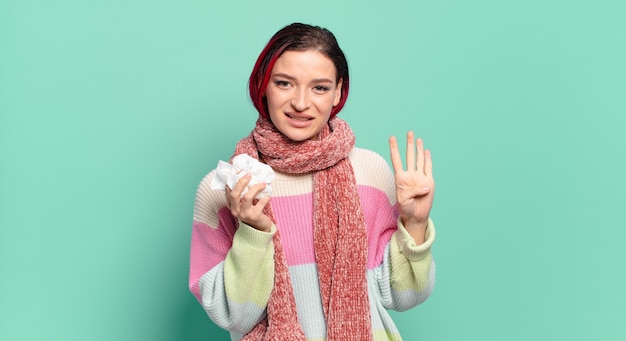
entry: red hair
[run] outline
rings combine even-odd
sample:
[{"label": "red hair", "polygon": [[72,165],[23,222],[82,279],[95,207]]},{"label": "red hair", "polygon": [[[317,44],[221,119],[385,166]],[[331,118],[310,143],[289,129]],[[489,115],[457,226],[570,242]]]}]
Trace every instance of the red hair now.
[{"label": "red hair", "polygon": [[295,23],[285,27],[277,32],[270,40],[258,57],[249,79],[249,93],[254,106],[262,117],[269,119],[265,92],[271,76],[271,72],[277,59],[286,51],[295,51],[316,50],[329,58],[335,66],[337,76],[336,82],[342,81],[341,96],[338,104],[331,110],[331,117],[337,114],[343,107],[348,97],[349,85],[349,74],[347,61],[333,34],[326,29],[316,26]]}]

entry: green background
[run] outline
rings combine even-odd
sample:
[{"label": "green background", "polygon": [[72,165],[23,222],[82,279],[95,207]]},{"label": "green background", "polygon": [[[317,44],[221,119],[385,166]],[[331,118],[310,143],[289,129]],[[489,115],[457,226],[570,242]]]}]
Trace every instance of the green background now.
[{"label": "green background", "polygon": [[188,259],[193,200],[197,183],[221,159],[228,159],[236,141],[248,133],[257,117],[246,94],[247,77],[260,50],[275,31],[293,21],[322,25],[334,31],[350,62],[352,82],[351,95],[341,116],[354,128],[359,146],[377,151],[388,159],[387,137],[413,128],[433,152],[437,193],[432,215],[439,230],[434,252],[438,266],[437,289],[426,303],[406,313],[393,313],[406,340],[626,340],[626,266],[624,207],[626,200],[626,1],[321,1],[309,2],[280,1],[112,0],[70,1],[2,0],[0,10],[0,340],[228,340],[227,334],[212,323],[187,289]]}]

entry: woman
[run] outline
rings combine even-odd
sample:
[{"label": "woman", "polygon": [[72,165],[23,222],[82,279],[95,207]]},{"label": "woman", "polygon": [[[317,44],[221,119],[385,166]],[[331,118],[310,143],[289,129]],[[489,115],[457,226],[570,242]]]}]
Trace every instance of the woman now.
[{"label": "woman", "polygon": [[278,31],[260,54],[249,80],[250,95],[259,115],[255,129],[237,144],[233,156],[245,153],[271,166],[276,173],[272,196],[259,196],[268,184],[262,182],[250,186],[251,175],[244,176],[231,188],[227,187],[222,191],[209,189],[216,172],[210,172],[199,185],[195,204],[191,250],[190,289],[216,324],[230,331],[233,340],[401,340],[400,336],[386,309],[405,310],[420,304],[430,295],[434,285],[435,267],[431,254],[435,231],[429,216],[434,194],[431,157],[420,139],[414,140],[412,131],[407,134],[407,167],[405,171],[394,136],[389,140],[394,176],[382,157],[370,151],[354,147],[355,138],[349,126],[336,116],[347,100],[349,79],[347,62],[332,33],[323,28],[300,24],[292,24]]}]

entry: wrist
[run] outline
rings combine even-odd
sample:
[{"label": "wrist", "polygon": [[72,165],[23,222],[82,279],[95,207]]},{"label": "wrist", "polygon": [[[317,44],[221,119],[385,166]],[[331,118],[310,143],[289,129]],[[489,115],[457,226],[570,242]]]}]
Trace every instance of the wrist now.
[{"label": "wrist", "polygon": [[270,232],[272,228],[273,224],[274,223],[268,222],[258,223],[250,223],[242,220],[243,223],[257,230],[264,232]]},{"label": "wrist", "polygon": [[428,219],[424,220],[405,219],[401,217],[400,219],[402,224],[403,224],[405,229],[413,239],[416,245],[420,245],[425,242],[426,236],[426,231],[428,224]]},{"label": "wrist", "polygon": [[401,221],[407,231],[416,230],[426,230],[428,223],[428,217],[424,220],[412,219],[413,218],[406,219],[408,218],[400,217]]}]

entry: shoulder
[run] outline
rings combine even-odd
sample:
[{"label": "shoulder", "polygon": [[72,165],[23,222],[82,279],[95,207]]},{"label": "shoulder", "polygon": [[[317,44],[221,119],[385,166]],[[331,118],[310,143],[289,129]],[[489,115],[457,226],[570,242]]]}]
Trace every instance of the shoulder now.
[{"label": "shoulder", "polygon": [[355,168],[364,166],[367,168],[371,166],[374,167],[389,168],[385,159],[379,154],[373,151],[366,149],[356,147],[352,149],[349,155],[349,158]]},{"label": "shoulder", "polygon": [[361,182],[359,180],[368,181],[372,181],[381,176],[384,180],[388,180],[390,176],[393,176],[390,168],[386,160],[379,154],[370,150],[359,148],[354,148],[350,153],[349,157],[357,177],[357,182]]},{"label": "shoulder", "polygon": [[395,197],[395,180],[394,175],[386,160],[379,154],[373,151],[361,148],[354,148],[350,153],[349,158],[353,167],[357,183],[360,186],[366,186],[375,188],[384,192],[390,200]]},{"label": "shoulder", "polygon": [[211,182],[215,175],[216,170],[213,170],[205,175],[201,181],[197,189],[194,206],[194,214],[193,219],[196,221],[201,222],[213,227],[217,227],[219,222],[218,219],[219,210],[226,206],[226,202],[225,195],[223,191],[211,189]]}]

